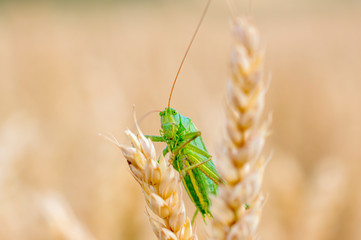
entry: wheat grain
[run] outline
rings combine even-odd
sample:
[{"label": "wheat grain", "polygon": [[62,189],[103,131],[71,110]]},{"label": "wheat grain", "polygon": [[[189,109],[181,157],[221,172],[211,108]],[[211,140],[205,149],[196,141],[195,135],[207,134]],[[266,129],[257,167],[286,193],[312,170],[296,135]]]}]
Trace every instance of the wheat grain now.
[{"label": "wheat grain", "polygon": [[164,240],[196,240],[197,237],[192,228],[191,222],[186,215],[185,208],[181,195],[179,184],[179,175],[167,161],[161,156],[158,162],[156,156],[156,152],[151,140],[147,139],[138,128],[138,134],[136,135],[129,130],[125,131],[133,146],[124,146],[118,143],[116,139],[109,139],[121,149],[129,165],[132,175],[142,188],[147,205],[153,214],[146,211],[150,221],[153,231],[158,238]]},{"label": "wheat grain", "polygon": [[265,165],[265,161],[261,154],[263,147],[268,123],[261,120],[264,105],[265,85],[263,79],[262,53],[259,42],[259,36],[257,30],[245,19],[240,18],[235,20],[233,25],[235,40],[234,48],[232,51],[232,78],[229,82],[227,96],[227,103],[226,112],[227,120],[225,137],[222,144],[219,168],[221,174],[226,180],[228,184],[220,186],[219,192],[219,196],[213,199],[213,210],[214,220],[212,221],[213,231],[213,239],[256,239],[256,233],[262,210],[264,198],[260,191],[261,184]]}]

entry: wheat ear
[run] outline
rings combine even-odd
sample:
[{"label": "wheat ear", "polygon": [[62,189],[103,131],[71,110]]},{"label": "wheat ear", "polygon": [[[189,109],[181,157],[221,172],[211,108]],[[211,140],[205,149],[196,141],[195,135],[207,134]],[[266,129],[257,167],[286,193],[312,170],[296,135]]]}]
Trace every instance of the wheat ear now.
[{"label": "wheat ear", "polygon": [[138,134],[136,135],[129,130],[124,131],[133,145],[131,146],[124,146],[118,143],[116,139],[109,139],[114,143],[122,150],[123,154],[127,161],[132,174],[135,179],[141,186],[148,208],[154,214],[151,215],[148,210],[146,212],[150,220],[150,223],[155,234],[160,240],[196,240],[198,236],[193,232],[190,219],[186,215],[184,203],[181,197],[179,176],[172,166],[168,165],[165,159],[161,156],[158,162],[156,156],[156,152],[153,144],[151,140],[146,138],[138,128]]},{"label": "wheat ear", "polygon": [[213,239],[256,239],[256,233],[263,205],[264,199],[260,191],[261,184],[265,165],[265,161],[261,154],[264,144],[267,126],[266,122],[260,121],[264,106],[265,84],[263,78],[263,54],[260,47],[258,31],[245,19],[234,19],[233,25],[235,42],[232,52],[231,66],[232,72],[232,78],[229,82],[227,94],[226,117],[226,132],[222,144],[219,168],[221,174],[229,184],[219,186],[219,196],[213,200],[213,210],[214,220],[212,221]]}]

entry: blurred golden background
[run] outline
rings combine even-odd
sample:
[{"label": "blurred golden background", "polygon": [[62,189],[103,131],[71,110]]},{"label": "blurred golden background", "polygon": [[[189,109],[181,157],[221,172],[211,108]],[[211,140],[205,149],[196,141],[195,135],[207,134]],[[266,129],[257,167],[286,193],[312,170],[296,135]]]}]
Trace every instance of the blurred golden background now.
[{"label": "blurred golden background", "polygon": [[[145,204],[139,188],[131,176],[120,151],[97,134],[112,133],[124,144],[128,144],[123,133],[126,128],[134,128],[131,106],[135,103],[138,117],[153,109],[161,110],[166,106],[171,85],[179,63],[199,18],[205,1],[68,1],[0,1],[0,240],[87,239],[155,239],[145,214]],[[361,5],[358,1],[324,0],[315,1],[255,0],[249,12],[248,0],[239,1],[239,12],[250,13],[260,30],[266,50],[266,71],[273,75],[267,98],[267,111],[273,113],[272,134],[268,139],[265,155],[273,151],[273,157],[267,168],[264,183],[264,192],[268,198],[259,232],[260,237],[265,240],[307,239],[312,240],[361,239],[361,153],[359,149],[361,141]],[[225,1],[214,1],[185,64],[173,96],[173,107],[192,119],[201,131],[209,151],[213,153],[221,133],[225,86],[230,74],[229,70],[231,39],[228,8]],[[153,114],[140,124],[146,134],[157,134],[160,127],[158,114]],[[198,233],[207,237],[203,222],[198,221]],[[189,204],[189,216],[193,213],[193,207]]]}]

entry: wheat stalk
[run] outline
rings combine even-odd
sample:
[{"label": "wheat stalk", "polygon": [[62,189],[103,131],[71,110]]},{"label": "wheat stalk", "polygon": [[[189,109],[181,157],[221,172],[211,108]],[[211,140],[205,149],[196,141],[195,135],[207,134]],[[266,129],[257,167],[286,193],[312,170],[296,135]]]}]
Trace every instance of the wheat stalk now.
[{"label": "wheat stalk", "polygon": [[156,156],[156,152],[152,141],[146,138],[138,128],[138,134],[136,135],[129,130],[124,131],[133,145],[131,146],[123,146],[114,138],[107,138],[120,148],[129,165],[129,167],[134,178],[141,186],[148,208],[154,214],[151,215],[148,210],[146,212],[149,218],[153,230],[158,239],[165,240],[196,240],[197,236],[193,231],[190,219],[186,216],[185,207],[181,196],[179,176],[172,166],[167,163],[165,159],[161,156],[158,162]]},{"label": "wheat stalk", "polygon": [[264,96],[266,91],[263,76],[263,54],[260,47],[258,31],[245,18],[234,19],[233,25],[235,41],[231,60],[232,78],[229,82],[227,95],[226,118],[227,116],[226,132],[222,144],[219,168],[221,174],[229,184],[220,186],[219,196],[213,199],[213,210],[214,220],[212,221],[213,239],[256,239],[256,233],[262,210],[264,198],[260,191],[265,165],[265,161],[261,154],[263,147],[268,123],[260,120],[264,106]]}]

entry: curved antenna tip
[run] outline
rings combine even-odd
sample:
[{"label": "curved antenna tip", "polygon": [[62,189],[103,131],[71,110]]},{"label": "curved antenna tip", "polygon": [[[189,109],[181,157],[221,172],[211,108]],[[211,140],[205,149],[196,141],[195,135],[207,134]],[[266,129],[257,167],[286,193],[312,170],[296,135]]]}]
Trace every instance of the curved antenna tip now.
[{"label": "curved antenna tip", "polygon": [[199,22],[194,33],[183,57],[180,65],[176,74],[171,90],[168,102],[168,109],[170,106],[171,98],[173,93],[174,87],[185,60],[191,47],[194,40],[197,34],[202,23],[210,5],[211,1],[212,0],[208,0],[206,6],[203,11]]}]

